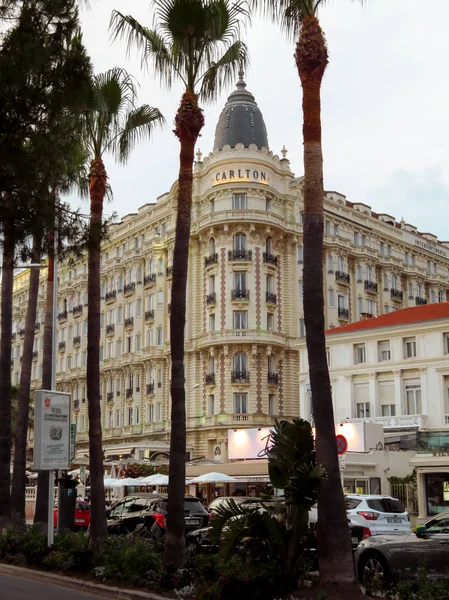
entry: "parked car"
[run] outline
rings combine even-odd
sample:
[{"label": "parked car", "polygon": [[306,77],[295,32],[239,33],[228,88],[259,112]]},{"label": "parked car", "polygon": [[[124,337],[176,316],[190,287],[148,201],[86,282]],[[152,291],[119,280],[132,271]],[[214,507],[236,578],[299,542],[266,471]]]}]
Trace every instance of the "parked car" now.
[{"label": "parked car", "polygon": [[[90,507],[88,502],[78,500],[80,501],[76,501],[75,510],[75,518],[74,523],[76,529],[86,529],[89,527],[91,518]],[[58,510],[56,507],[54,510],[54,527],[57,527]]]},{"label": "parked car", "polygon": [[381,584],[399,579],[413,579],[417,577],[420,565],[425,566],[430,577],[435,578],[447,577],[449,562],[449,511],[446,511],[430,519],[423,524],[415,527],[414,532],[403,535],[379,535],[371,537],[362,541],[356,551],[356,572],[360,580],[370,580],[375,579]]},{"label": "parked car", "polygon": [[[167,494],[138,493],[127,496],[107,511],[108,517],[107,526],[109,534],[126,534],[134,532],[138,528],[149,533],[152,537],[159,538],[165,534],[167,509]],[[202,505],[199,499],[193,496],[187,495],[184,501],[185,529],[187,533],[193,530],[206,526],[210,518],[209,514]]]},{"label": "parked car", "polygon": [[345,496],[347,513],[348,517],[353,525],[359,525],[363,527],[369,527],[371,535],[388,534],[406,534],[411,532],[411,528],[409,515],[399,500],[390,496],[382,495],[370,495],[348,494]]}]

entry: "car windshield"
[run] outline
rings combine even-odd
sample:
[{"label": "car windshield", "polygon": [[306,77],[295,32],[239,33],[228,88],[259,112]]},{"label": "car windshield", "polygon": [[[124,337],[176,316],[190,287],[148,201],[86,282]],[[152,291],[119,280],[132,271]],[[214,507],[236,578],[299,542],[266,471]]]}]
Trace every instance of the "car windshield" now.
[{"label": "car windshield", "polygon": [[353,510],[358,507],[361,502],[361,500],[356,498],[350,498],[346,497],[345,500],[346,511],[347,510]]},{"label": "car windshield", "polygon": [[[184,503],[184,512],[190,513],[191,512],[198,513],[202,513],[206,511],[201,504],[201,502],[196,498],[185,498]],[[164,500],[158,503],[163,510],[167,510],[167,502],[168,501]]]},{"label": "car windshield", "polygon": [[404,513],[405,511],[404,507],[399,500],[388,498],[377,498],[375,499],[368,499],[367,502],[368,507],[379,512],[390,513]]}]

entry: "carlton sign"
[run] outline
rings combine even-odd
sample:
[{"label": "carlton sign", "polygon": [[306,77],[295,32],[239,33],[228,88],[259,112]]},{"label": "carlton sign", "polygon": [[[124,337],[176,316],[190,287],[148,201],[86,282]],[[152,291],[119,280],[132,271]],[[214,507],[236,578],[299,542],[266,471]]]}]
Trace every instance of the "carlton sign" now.
[{"label": "carlton sign", "polygon": [[215,183],[244,181],[245,182],[249,181],[267,184],[267,179],[266,172],[258,170],[250,169],[242,169],[232,169],[221,171],[216,173],[214,177]]}]

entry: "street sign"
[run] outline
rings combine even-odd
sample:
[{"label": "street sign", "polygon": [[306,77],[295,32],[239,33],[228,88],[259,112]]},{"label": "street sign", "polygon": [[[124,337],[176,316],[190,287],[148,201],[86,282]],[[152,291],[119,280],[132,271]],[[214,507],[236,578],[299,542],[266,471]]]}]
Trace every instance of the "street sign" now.
[{"label": "street sign", "polygon": [[338,456],[339,462],[339,470],[340,472],[344,472],[346,469],[346,456],[343,454]]},{"label": "street sign", "polygon": [[70,462],[73,462],[75,458],[76,450],[76,424],[71,424],[70,427]]},{"label": "street sign", "polygon": [[337,446],[337,451],[339,455],[343,455],[348,449],[348,443],[346,437],[340,434],[336,436]]},{"label": "street sign", "polygon": [[69,469],[71,460],[70,451],[70,394],[56,391],[38,390],[35,393],[34,452],[34,470],[48,470]]}]

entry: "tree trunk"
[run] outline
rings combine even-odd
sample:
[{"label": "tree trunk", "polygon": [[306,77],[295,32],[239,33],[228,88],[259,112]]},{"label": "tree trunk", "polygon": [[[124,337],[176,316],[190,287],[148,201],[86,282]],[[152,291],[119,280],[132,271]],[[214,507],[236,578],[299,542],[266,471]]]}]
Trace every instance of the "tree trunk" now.
[{"label": "tree trunk", "polygon": [[352,551],[343,492],[340,480],[331,389],[326,355],[323,282],[323,206],[324,202],[322,146],[321,137],[321,107],[320,90],[323,75],[328,62],[327,48],[324,35],[317,19],[312,16],[304,19],[296,50],[296,62],[303,90],[304,182],[304,267],[303,271],[304,289],[304,312],[309,369],[316,434],[317,463],[326,468],[327,478],[321,481],[318,499],[319,526],[317,544],[320,569],[320,580],[323,585],[352,583],[354,579]]},{"label": "tree trunk", "polygon": [[[39,268],[31,268],[29,279],[29,292],[25,328],[25,333],[21,369],[18,403],[18,408],[14,454],[14,465],[11,498],[11,515],[13,524],[24,527],[26,525],[25,506],[26,468],[26,456],[30,401],[31,374],[37,306],[40,272]],[[31,256],[31,262],[35,264],[40,263],[41,257],[41,235],[35,235],[33,239],[33,246]]]},{"label": "tree trunk", "polygon": [[185,391],[184,382],[184,339],[186,308],[186,295],[191,218],[194,148],[200,132],[204,124],[203,114],[198,105],[197,95],[187,90],[183,95],[176,117],[176,126],[175,133],[180,141],[180,166],[178,184],[177,214],[174,251],[170,322],[171,382],[171,396],[172,402],[171,415],[170,455],[167,518],[167,529],[165,541],[165,562],[168,567],[181,568],[185,563],[185,532],[184,509],[185,483],[186,433]]},{"label": "tree trunk", "polygon": [[91,163],[89,180],[91,207],[90,212],[90,223],[88,257],[88,330],[87,371],[86,375],[87,387],[89,430],[89,455],[91,486],[91,543],[96,544],[97,540],[107,535],[103,464],[100,392],[100,310],[101,306],[100,289],[100,262],[102,219],[103,203],[105,192],[107,175],[101,157],[95,157]]},{"label": "tree trunk", "polygon": [[4,235],[3,248],[1,303],[1,331],[0,354],[0,530],[7,524],[10,518],[11,504],[10,489],[11,431],[11,359],[13,284],[14,253],[15,245],[13,220],[7,217],[3,223],[3,231]]},{"label": "tree trunk", "polygon": [[[54,267],[54,250],[53,245],[50,245],[48,257],[48,262],[45,313],[45,320],[43,344],[42,383],[42,389],[47,390],[51,390],[52,380],[53,353],[53,310],[57,310],[53,305]],[[39,470],[34,523],[39,525],[42,532],[46,534],[48,527],[49,477],[49,471],[43,470]],[[54,352],[58,351],[55,347]]]}]

